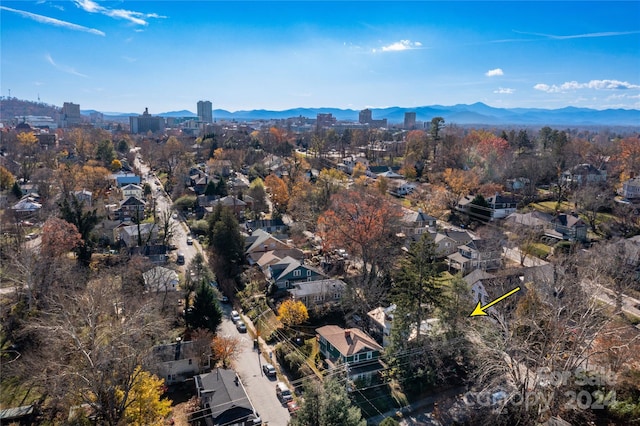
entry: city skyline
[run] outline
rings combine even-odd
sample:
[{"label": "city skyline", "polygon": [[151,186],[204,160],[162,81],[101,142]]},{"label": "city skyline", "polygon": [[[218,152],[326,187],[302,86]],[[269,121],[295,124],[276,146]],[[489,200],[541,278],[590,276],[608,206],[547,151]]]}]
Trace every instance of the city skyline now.
[{"label": "city skyline", "polygon": [[59,105],[68,102],[104,112],[142,112],[146,106],[154,112],[195,110],[198,100],[211,100],[214,109],[233,111],[253,109],[283,110],[300,107],[329,107],[353,109],[482,103],[501,108],[562,108],[568,106],[602,109],[613,108],[640,109],[640,2],[430,2],[231,2],[209,1],[183,2],[101,2],[79,0],[64,2],[5,1],[0,5],[2,58],[1,94]]}]

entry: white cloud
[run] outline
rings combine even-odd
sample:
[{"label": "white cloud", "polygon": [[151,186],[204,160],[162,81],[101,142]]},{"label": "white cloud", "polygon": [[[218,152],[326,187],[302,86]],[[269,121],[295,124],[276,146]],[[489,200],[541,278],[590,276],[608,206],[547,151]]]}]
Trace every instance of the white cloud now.
[{"label": "white cloud", "polygon": [[[381,47],[381,51],[385,52],[398,51],[402,51],[416,49],[422,47],[422,42],[412,42],[409,40],[401,40]],[[375,52],[378,50],[374,49],[372,50]]]},{"label": "white cloud", "polygon": [[89,77],[88,76],[77,71],[74,68],[59,64],[56,63],[53,59],[50,54],[46,54],[45,59],[55,68],[63,72],[78,76],[85,78]]},{"label": "white cloud", "polygon": [[488,77],[501,76],[505,74],[501,68],[498,68],[487,71],[485,74]]},{"label": "white cloud", "polygon": [[144,26],[148,25],[147,18],[166,18],[154,13],[145,13],[122,9],[112,9],[102,6],[91,0],[74,0],[76,6],[89,13],[99,13],[114,18],[123,19],[135,24]]},{"label": "white cloud", "polygon": [[640,89],[640,85],[632,84],[632,83],[615,80],[592,80],[583,84],[576,81],[571,81],[563,83],[560,85],[550,85],[542,83],[537,84],[532,88],[549,93],[561,93],[573,90],[585,89],[602,90],[617,90]]},{"label": "white cloud", "polygon": [[606,32],[589,33],[566,35],[558,35],[541,33],[514,31],[516,33],[526,35],[531,35],[536,36],[543,37],[556,40],[577,39],[582,38],[590,38],[611,37],[638,34],[640,31],[628,31]]},{"label": "white cloud", "polygon": [[35,21],[41,23],[55,26],[77,31],[85,32],[97,35],[105,36],[105,33],[99,30],[60,20],[53,18],[24,11],[10,8],[4,6],[0,6],[0,9],[19,14],[24,17]]},{"label": "white cloud", "polygon": [[513,94],[515,91],[515,89],[509,88],[500,88],[496,90],[492,93],[501,94]]}]

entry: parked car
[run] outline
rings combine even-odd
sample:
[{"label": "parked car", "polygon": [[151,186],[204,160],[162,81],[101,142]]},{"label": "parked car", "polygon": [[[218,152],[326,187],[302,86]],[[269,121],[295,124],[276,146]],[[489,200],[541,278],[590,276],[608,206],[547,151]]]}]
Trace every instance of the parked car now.
[{"label": "parked car", "polygon": [[181,265],[185,264],[185,257],[183,253],[179,252],[177,255],[176,263],[179,265]]},{"label": "parked car", "polygon": [[245,323],[241,320],[239,320],[236,324],[236,326],[237,330],[241,333],[246,333],[247,331],[247,329]]},{"label": "parked car", "polygon": [[287,408],[291,416],[294,417],[296,416],[296,412],[300,409],[300,407],[295,400],[292,400],[287,403]]},{"label": "parked car", "polygon": [[187,241],[186,239],[187,245],[193,245],[193,238],[191,237],[187,237]]},{"label": "parked car", "polygon": [[241,320],[241,318],[239,314],[236,310],[232,310],[230,316],[233,322],[236,323]]},{"label": "parked car", "polygon": [[267,363],[268,364],[264,364],[262,367],[264,374],[268,377],[275,377],[276,375],[276,371],[275,367],[271,364]]},{"label": "parked car", "polygon": [[284,403],[288,403],[288,402],[293,400],[293,397],[291,392],[287,386],[284,382],[278,382],[276,385],[276,394],[279,400]]}]

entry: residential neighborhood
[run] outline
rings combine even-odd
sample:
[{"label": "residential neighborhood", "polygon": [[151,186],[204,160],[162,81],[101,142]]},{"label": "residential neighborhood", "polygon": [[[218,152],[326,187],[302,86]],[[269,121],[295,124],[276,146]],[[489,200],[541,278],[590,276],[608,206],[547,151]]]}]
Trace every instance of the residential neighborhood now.
[{"label": "residential neighborhood", "polygon": [[[589,130],[568,132],[547,127],[510,133],[469,128],[464,136],[435,117],[425,130],[406,130],[401,123],[382,129],[317,122],[313,130],[293,130],[294,121],[165,123],[160,130],[135,135],[122,126],[51,128],[5,125],[1,130],[2,214],[2,408],[0,420],[36,424],[71,424],[306,425],[313,406],[324,407],[326,397],[339,402],[344,410],[326,409],[338,424],[596,424],[631,424],[637,419],[640,334],[640,221],[636,177],[640,166],[626,158],[630,149],[640,156],[638,131],[621,136]],[[431,130],[437,129],[451,144],[485,144],[494,150],[464,163]],[[572,392],[608,401],[604,409],[568,405],[560,396]],[[548,382],[548,374],[581,378],[584,374],[603,386]],[[607,162],[594,166],[586,161],[605,148]],[[133,412],[127,405],[145,404],[148,413]],[[529,173],[526,166],[534,156],[541,165]],[[42,147],[37,136],[48,135],[47,148]],[[416,143],[431,147],[416,154]],[[572,145],[588,147],[578,155]]]}]

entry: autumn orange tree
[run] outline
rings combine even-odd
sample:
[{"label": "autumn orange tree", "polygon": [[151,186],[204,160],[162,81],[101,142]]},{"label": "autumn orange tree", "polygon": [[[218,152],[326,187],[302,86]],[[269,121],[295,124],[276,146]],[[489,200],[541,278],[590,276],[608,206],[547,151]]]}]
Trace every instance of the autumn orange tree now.
[{"label": "autumn orange tree", "polygon": [[389,258],[401,213],[399,207],[378,194],[370,193],[363,187],[357,187],[353,189],[345,190],[332,195],[330,207],[318,218],[318,229],[326,249],[344,248],[353,256],[358,257],[362,262],[362,270],[364,283],[376,278],[381,265]]},{"label": "autumn orange tree", "polygon": [[295,301],[288,299],[281,303],[278,309],[278,318],[284,325],[288,326],[292,326],[301,324],[305,322],[309,317],[307,309],[305,305],[300,301]]},{"label": "autumn orange tree", "polygon": [[217,335],[213,339],[211,344],[212,356],[214,363],[222,362],[223,368],[228,368],[231,362],[239,357],[240,351],[240,340],[238,337]]},{"label": "autumn orange tree", "polygon": [[629,137],[619,141],[616,146],[617,152],[615,159],[618,164],[618,171],[620,174],[620,181],[623,182],[627,180],[631,175],[631,173],[636,172],[640,169],[640,141],[638,137]]},{"label": "autumn orange tree", "polygon": [[509,143],[504,139],[484,130],[475,130],[466,136],[464,142],[467,147],[468,156],[468,166],[472,168],[475,167],[483,171],[485,180],[493,180],[502,167],[506,166],[505,162],[509,148]]},{"label": "autumn orange tree", "polygon": [[447,168],[441,176],[449,189],[451,196],[449,199],[449,208],[455,208],[459,201],[466,195],[479,186],[479,179],[476,172],[457,169]]},{"label": "autumn orange tree", "polygon": [[54,257],[58,257],[78,247],[82,242],[82,237],[75,225],[59,218],[53,217],[46,221],[43,226],[42,233],[41,254]]},{"label": "autumn orange tree", "polygon": [[280,178],[273,174],[271,174],[265,178],[264,185],[268,190],[271,196],[272,205],[274,209],[277,213],[284,214],[286,211],[289,199],[289,192],[286,183]]}]

